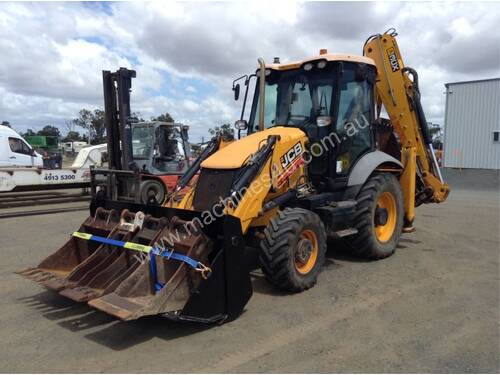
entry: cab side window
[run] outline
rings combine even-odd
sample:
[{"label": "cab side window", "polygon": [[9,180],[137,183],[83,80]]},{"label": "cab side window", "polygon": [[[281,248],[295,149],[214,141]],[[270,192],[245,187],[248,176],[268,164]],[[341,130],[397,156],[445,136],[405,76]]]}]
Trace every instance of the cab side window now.
[{"label": "cab side window", "polygon": [[310,89],[308,83],[295,83],[293,87],[290,109],[290,118],[293,119],[298,117],[301,123],[305,118],[308,118],[311,114],[311,110],[312,106]]},{"label": "cab side window", "polygon": [[11,151],[17,153],[21,154],[30,155],[32,154],[32,151],[30,147],[24,142],[21,139],[17,138],[9,137],[9,144]]},{"label": "cab side window", "polygon": [[[265,89],[264,121],[264,125],[265,129],[276,125],[276,121],[277,115],[276,110],[276,102],[279,94],[278,93],[279,88],[277,83],[270,83],[266,82]],[[257,101],[256,104],[256,108],[255,112],[251,114],[249,121],[249,128],[251,133],[259,131],[259,120],[260,104],[260,100],[257,94],[253,99]]]}]

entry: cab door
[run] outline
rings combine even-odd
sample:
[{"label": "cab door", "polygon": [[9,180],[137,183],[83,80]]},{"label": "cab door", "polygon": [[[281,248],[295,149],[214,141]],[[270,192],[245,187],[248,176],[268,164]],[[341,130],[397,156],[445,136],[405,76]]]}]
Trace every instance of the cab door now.
[{"label": "cab door", "polygon": [[6,167],[11,165],[9,157],[10,157],[10,152],[8,140],[6,136],[4,136],[0,135],[0,167]]},{"label": "cab door", "polygon": [[358,72],[356,66],[349,64],[344,64],[346,65],[341,78],[339,103],[337,120],[335,128],[336,133],[340,142],[337,152],[334,166],[337,177],[348,176],[351,169],[361,156],[374,148],[374,141],[371,127],[374,117],[374,107],[373,84],[366,76],[366,74],[362,75]]},{"label": "cab door", "polygon": [[34,151],[25,141],[20,138],[14,137],[8,137],[9,155],[9,165],[12,166],[26,167],[30,167],[34,165]]}]

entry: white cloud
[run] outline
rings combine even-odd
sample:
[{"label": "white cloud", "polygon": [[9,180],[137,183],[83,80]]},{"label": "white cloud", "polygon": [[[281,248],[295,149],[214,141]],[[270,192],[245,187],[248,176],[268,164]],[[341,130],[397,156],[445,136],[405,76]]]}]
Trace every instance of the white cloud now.
[{"label": "white cloud", "polygon": [[[263,56],[268,62],[275,56],[280,56],[282,61],[299,59],[316,54],[321,47],[333,52],[360,53],[365,37],[393,26],[399,31],[398,41],[406,63],[419,71],[424,108],[430,121],[444,123],[444,82],[499,76],[500,42],[496,29],[500,19],[500,5],[493,3],[406,3],[286,2],[185,3],[170,2],[120,2],[107,4],[112,14],[104,13],[99,5],[75,3],[0,3],[0,54],[3,58],[0,67],[0,120],[6,120],[23,130],[27,127],[41,127],[47,123],[61,125],[84,107],[95,108],[102,105],[101,69],[114,70],[121,66],[137,69],[137,77],[133,82],[133,110],[140,112],[147,118],[168,111],[177,120],[191,124],[192,133],[200,138],[211,127],[235,120],[239,114],[239,105],[232,100],[231,82],[235,77],[255,70],[257,57]],[[192,85],[192,79],[204,84]]]}]

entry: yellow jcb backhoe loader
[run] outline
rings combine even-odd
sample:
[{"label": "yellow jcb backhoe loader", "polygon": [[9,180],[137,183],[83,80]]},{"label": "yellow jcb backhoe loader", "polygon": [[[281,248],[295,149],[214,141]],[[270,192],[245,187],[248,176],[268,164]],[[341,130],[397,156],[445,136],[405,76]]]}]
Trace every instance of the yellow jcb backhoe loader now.
[{"label": "yellow jcb backhoe loader", "polygon": [[[372,36],[364,44],[363,56],[330,54],[323,49],[318,56],[294,62],[266,64],[259,58],[259,68],[255,74],[244,76],[247,97],[250,79],[256,81],[249,119],[237,121],[238,141],[215,137],[192,164],[162,206],[144,205],[109,200],[104,193],[96,194],[91,204],[91,215],[65,245],[35,268],[26,270],[22,274],[74,300],[87,302],[91,306],[125,320],[156,314],[174,319],[204,322],[224,322],[238,317],[253,292],[245,256],[247,247],[259,247],[261,267],[267,279],[279,289],[297,293],[314,285],[324,262],[328,239],[343,239],[355,254],[372,259],[385,258],[394,252],[403,231],[412,231],[416,206],[425,203],[441,203],[448,197],[449,187],[443,182],[432,148],[432,142],[421,105],[417,73],[404,65],[393,30]],[[234,82],[235,97],[239,97],[240,85]],[[102,192],[111,187],[102,184],[95,189]],[[381,119],[382,106],[390,119]]]}]

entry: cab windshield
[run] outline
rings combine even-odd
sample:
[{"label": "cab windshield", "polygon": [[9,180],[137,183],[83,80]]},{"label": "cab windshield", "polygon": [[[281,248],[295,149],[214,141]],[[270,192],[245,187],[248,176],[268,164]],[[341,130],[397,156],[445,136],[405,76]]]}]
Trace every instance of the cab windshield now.
[{"label": "cab windshield", "polygon": [[149,159],[152,150],[153,144],[154,139],[153,128],[149,126],[137,126],[133,127],[132,134],[132,149],[133,159]]},{"label": "cab windshield", "polygon": [[[273,71],[266,77],[265,94],[265,116],[264,120],[265,128],[276,126],[287,126],[303,128],[316,124],[317,116],[333,116],[332,110],[335,94],[337,76],[334,64],[329,64],[322,69],[315,67],[308,71],[301,68],[282,72]],[[253,106],[249,121],[250,132],[258,131],[259,113],[259,95],[257,82]]]}]

